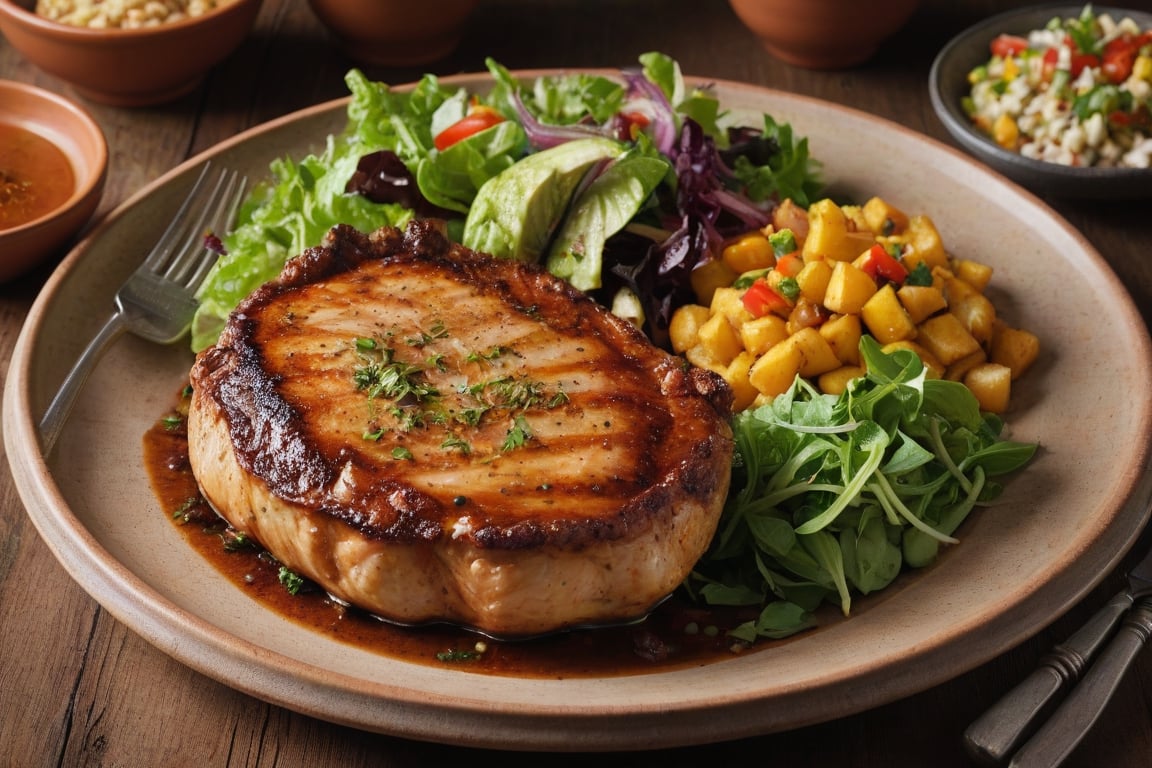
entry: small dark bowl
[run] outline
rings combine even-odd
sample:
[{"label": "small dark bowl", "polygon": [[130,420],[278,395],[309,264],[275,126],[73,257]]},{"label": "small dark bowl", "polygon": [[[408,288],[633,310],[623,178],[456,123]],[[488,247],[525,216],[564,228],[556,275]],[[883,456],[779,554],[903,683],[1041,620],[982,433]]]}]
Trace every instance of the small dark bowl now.
[{"label": "small dark bowl", "polygon": [[[1042,27],[1054,16],[1077,17],[1083,9],[1082,5],[1038,6],[1011,11],[993,16],[969,28],[950,41],[938,54],[931,68],[929,82],[931,101],[938,116],[954,139],[966,150],[999,172],[1036,193],[1063,198],[1086,199],[1128,199],[1152,197],[1152,169],[1075,167],[1029,158],[1001,147],[974,126],[962,108],[962,99],[969,94],[968,72],[990,58],[989,43],[999,33],[1020,34]],[[1145,28],[1152,26],[1152,13],[1093,5],[1096,14],[1107,13],[1118,20],[1126,15]]]}]

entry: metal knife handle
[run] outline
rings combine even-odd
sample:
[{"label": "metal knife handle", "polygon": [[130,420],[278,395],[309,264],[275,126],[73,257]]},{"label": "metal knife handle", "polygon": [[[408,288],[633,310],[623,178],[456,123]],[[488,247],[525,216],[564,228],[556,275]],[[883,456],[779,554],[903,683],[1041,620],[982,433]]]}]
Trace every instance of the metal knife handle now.
[{"label": "metal knife handle", "polygon": [[1010,768],[1033,768],[1057,766],[1069,755],[1096,721],[1112,696],[1124,674],[1152,634],[1152,596],[1142,599],[1128,615],[1114,638],[1102,652],[1098,660],[1053,715],[1020,750],[1010,762]]},{"label": "metal knife handle", "polygon": [[1083,626],[1064,642],[1054,647],[1033,672],[970,725],[964,735],[964,744],[970,755],[982,764],[995,765],[1005,760],[1035,728],[1057,694],[1078,680],[1090,661],[1110,637],[1124,615],[1132,606],[1132,597],[1125,591],[1116,595]]}]

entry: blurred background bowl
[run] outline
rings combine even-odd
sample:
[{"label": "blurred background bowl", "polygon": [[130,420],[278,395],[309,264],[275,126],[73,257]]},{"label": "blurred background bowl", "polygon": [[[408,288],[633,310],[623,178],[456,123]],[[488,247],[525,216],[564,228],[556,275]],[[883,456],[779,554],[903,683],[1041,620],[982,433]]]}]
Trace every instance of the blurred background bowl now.
[{"label": "blurred background bowl", "polygon": [[387,66],[412,66],[430,63],[447,57],[459,44],[465,24],[479,0],[344,0],[308,0],[315,16],[329,29],[348,56],[361,64]]},{"label": "blurred background bowl", "polygon": [[0,31],[14,48],[40,69],[74,86],[79,94],[95,102],[124,107],[142,106],[172,101],[193,90],[213,67],[237,49],[252,29],[262,0],[234,0],[202,15],[148,27],[126,29],[118,28],[98,29],[78,27],[50,20],[34,13],[36,0],[0,0]]},{"label": "blurred background bowl", "polygon": [[[1053,17],[1078,17],[1085,6],[1081,5],[1036,6],[1000,13],[970,27],[945,45],[934,60],[929,77],[929,88],[932,105],[941,122],[960,146],[998,172],[1038,194],[1071,199],[1131,199],[1152,196],[1152,169],[1088,167],[1074,167],[1026,157],[1017,152],[1002,147],[972,123],[962,106],[963,99],[970,94],[969,71],[990,60],[990,42],[1001,33],[1024,35],[1031,30],[1042,28]],[[1092,5],[1096,14],[1107,13],[1117,20],[1128,15],[1143,28],[1152,28],[1152,13],[1097,5]]]},{"label": "blurred background bowl", "polygon": [[728,0],[731,8],[771,55],[789,64],[810,69],[843,69],[859,65],[870,59],[884,42],[907,22],[920,4],[919,0]]},{"label": "blurred background bowl", "polygon": [[[0,228],[0,282],[5,282],[22,275],[61,252],[70,239],[80,231],[92,216],[102,196],[107,169],[108,151],[103,131],[86,110],[56,94],[24,83],[0,80],[0,125],[21,129],[45,140],[62,152],[72,169],[73,182],[71,192],[52,210],[34,219],[13,227]],[[14,182],[27,182],[35,192],[36,179],[18,179]]]}]

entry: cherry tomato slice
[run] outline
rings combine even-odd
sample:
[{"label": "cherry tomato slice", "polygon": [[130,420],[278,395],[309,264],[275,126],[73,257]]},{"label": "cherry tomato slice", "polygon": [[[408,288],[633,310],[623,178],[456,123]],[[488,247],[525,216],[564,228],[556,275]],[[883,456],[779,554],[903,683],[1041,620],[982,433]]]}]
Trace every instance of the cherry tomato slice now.
[{"label": "cherry tomato slice", "polygon": [[1007,34],[1001,34],[992,40],[990,47],[992,55],[1004,58],[1017,55],[1028,48],[1028,43],[1026,39],[1020,36]]},{"label": "cherry tomato slice", "polygon": [[438,150],[442,151],[462,140],[493,126],[501,122],[505,119],[498,111],[489,107],[478,105],[473,107],[468,114],[439,133],[434,139],[434,145]]}]

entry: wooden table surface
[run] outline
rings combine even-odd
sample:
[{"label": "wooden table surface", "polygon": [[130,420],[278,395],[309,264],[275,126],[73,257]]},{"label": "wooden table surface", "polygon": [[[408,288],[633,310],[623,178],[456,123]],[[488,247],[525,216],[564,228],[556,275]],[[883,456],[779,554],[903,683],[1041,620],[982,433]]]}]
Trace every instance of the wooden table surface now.
[{"label": "wooden table surface", "polygon": [[[298,714],[237,692],[173,661],[114,619],[65,574],[26,516],[5,461],[0,472],[0,766],[408,766],[470,762],[491,753],[366,733]],[[821,72],[792,68],[769,57],[742,27],[723,0],[484,0],[459,49],[447,60],[413,69],[364,68],[370,77],[392,83],[409,82],[426,70],[442,74],[482,70],[485,55],[513,68],[632,65],[641,52],[655,49],[671,54],[689,74],[750,82],[816,97],[892,118],[930,136],[949,141],[929,102],[925,83],[932,58],[952,33],[1015,2],[929,0],[873,61],[848,71]],[[343,74],[353,64],[334,46],[303,0],[265,0],[256,29],[243,48],[215,70],[199,90],[175,103],[146,109],[120,109],[84,102],[70,87],[33,67],[0,39],[0,77],[34,83],[86,103],[106,132],[112,161],[101,214],[188,157],[248,127],[345,93]],[[671,766],[738,764],[797,766],[969,766],[960,738],[966,726],[1076,628],[1124,582],[1120,571],[1107,576],[1082,603],[988,664],[932,689],[861,714],[784,733],[719,744],[628,755],[631,763]],[[1047,201],[1096,246],[1130,290],[1147,323],[1152,320],[1152,221],[1150,201],[1115,203]],[[1152,652],[1144,652],[1101,718],[1066,765],[1135,768],[1152,764]],[[47,269],[0,287],[0,370],[5,370],[23,320],[47,274]],[[594,758],[579,754],[543,756],[512,752],[495,756],[510,765],[581,764]]]}]

